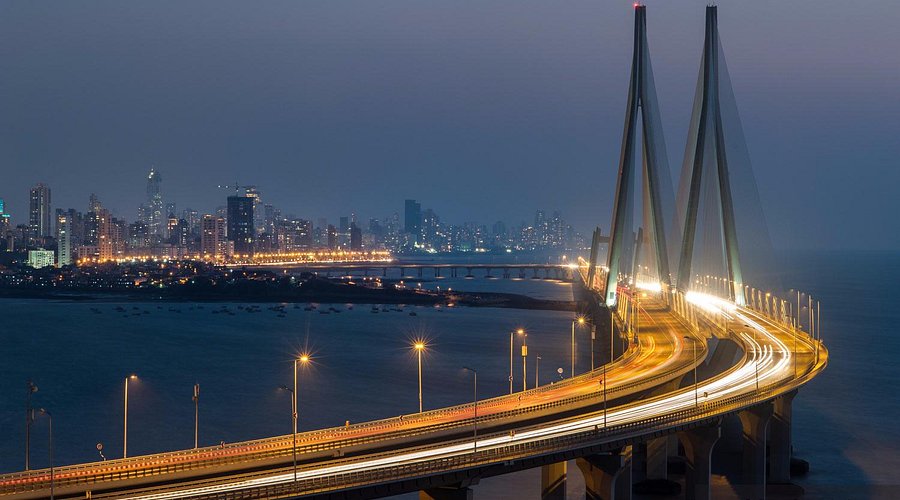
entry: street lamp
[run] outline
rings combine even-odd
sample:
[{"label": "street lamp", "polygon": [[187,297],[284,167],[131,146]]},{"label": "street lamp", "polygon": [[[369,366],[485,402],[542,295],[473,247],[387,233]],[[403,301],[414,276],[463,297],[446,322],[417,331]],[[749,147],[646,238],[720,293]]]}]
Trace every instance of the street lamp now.
[{"label": "street lamp", "polygon": [[292,420],[293,431],[292,435],[293,439],[292,453],[293,461],[294,481],[296,482],[297,478],[296,455],[296,442],[297,434],[296,430],[297,426],[296,397],[296,392],[285,384],[279,387],[281,390],[289,392],[291,396]]},{"label": "street lamp", "polygon": [[519,329],[510,332],[509,359],[509,391],[511,395],[513,392],[513,386],[514,378],[513,371],[514,349],[514,337],[516,334],[521,335],[525,335],[525,332],[523,328],[517,328]]},{"label": "street lamp", "polygon": [[534,387],[537,388],[539,385],[539,368],[540,360],[542,359],[541,356],[536,356],[535,378],[535,383]]},{"label": "street lamp", "polygon": [[194,449],[198,448],[199,426],[199,401],[200,387],[199,383],[195,383],[194,386],[192,400],[194,402],[195,410],[195,428],[194,430],[195,438]]},{"label": "street lamp", "polygon": [[418,363],[418,386],[419,408],[419,413],[422,413],[423,409],[422,379],[422,352],[426,349],[426,344],[422,341],[416,341],[413,345],[414,350],[416,351]]},{"label": "street lamp", "polygon": [[699,406],[698,393],[697,365],[697,351],[696,340],[692,337],[688,336],[684,336],[683,338],[692,342],[693,348],[693,359],[694,367],[693,371],[694,375],[695,401],[695,406]]},{"label": "street lamp", "polygon": [[473,453],[477,453],[477,421],[478,415],[477,411],[478,407],[477,392],[477,370],[467,367],[463,367],[463,369],[472,372],[474,376],[474,394],[473,398],[474,406],[473,433]]},{"label": "street lamp", "polygon": [[30,429],[34,419],[34,410],[31,404],[31,396],[38,391],[38,387],[30,379],[26,383],[26,409],[25,432],[25,471],[29,470],[30,466]]},{"label": "street lamp", "polygon": [[522,363],[523,383],[523,391],[527,390],[527,350],[527,332],[524,331],[524,329],[519,329],[518,333],[522,335],[523,341],[521,348]]},{"label": "street lamp", "polygon": [[124,379],[124,415],[123,438],[123,458],[127,458],[127,449],[128,427],[128,393],[129,381],[138,379],[137,375],[132,374]]},{"label": "street lamp", "polygon": [[41,407],[39,414],[48,416],[49,430],[49,454],[50,476],[50,496],[51,500],[54,500],[55,496],[55,491],[54,489],[55,485],[53,453],[53,434],[52,417],[51,413]]},{"label": "street lamp", "polygon": [[580,316],[575,319],[573,319],[571,329],[571,376],[574,377],[575,375],[576,348],[576,344],[575,331],[576,323],[580,326],[584,325],[586,321],[584,317]]}]

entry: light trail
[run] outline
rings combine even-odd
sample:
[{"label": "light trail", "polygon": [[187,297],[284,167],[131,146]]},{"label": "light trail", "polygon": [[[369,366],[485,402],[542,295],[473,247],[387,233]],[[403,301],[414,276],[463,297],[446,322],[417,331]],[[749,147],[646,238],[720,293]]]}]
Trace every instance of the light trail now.
[{"label": "light trail", "polygon": [[[477,441],[477,448],[482,451],[578,433],[597,428],[606,421],[612,426],[635,422],[695,407],[694,390],[704,393],[704,404],[712,394],[716,400],[755,391],[757,376],[760,384],[776,383],[793,374],[790,368],[793,354],[781,339],[735,307],[734,312],[736,318],[753,328],[767,343],[761,343],[755,336],[745,332],[738,333],[743,343],[750,348],[740,367],[719,377],[703,382],[696,389],[692,386],[649,401],[640,402],[608,411],[606,416],[596,413],[584,418],[525,431],[482,438]],[[458,456],[473,452],[476,442],[464,442],[423,450],[413,451],[343,464],[307,469],[297,473],[299,479],[313,479],[362,471],[381,470],[400,465]],[[133,497],[145,500],[163,500],[199,495],[206,495],[294,482],[293,472],[227,483]]]}]

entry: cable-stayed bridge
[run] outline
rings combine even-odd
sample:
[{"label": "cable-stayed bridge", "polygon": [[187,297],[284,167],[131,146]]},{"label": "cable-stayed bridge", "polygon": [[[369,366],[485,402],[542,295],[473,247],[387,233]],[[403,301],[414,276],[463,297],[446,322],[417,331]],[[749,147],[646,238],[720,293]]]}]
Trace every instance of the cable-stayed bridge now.
[{"label": "cable-stayed bridge", "polygon": [[781,297],[775,287],[755,288],[748,282],[751,250],[743,243],[743,218],[756,212],[740,206],[756,192],[739,125],[728,121],[737,117],[718,34],[716,7],[706,8],[706,36],[677,203],[673,196],[647,44],[646,8],[636,5],[633,62],[612,220],[604,265],[599,263],[604,239],[596,230],[590,255],[578,265],[579,284],[593,297],[592,316],[611,315],[610,337],[624,339],[625,352],[566,380],[515,392],[466,404],[381,420],[224,445],[0,475],[0,495],[9,498],[139,498],[149,500],[184,498],[371,498],[416,491],[425,499],[472,498],[474,485],[484,478],[541,466],[543,498],[565,498],[566,463],[574,458],[585,480],[587,498],[630,498],[634,482],[668,479],[667,462],[683,448],[685,498],[709,498],[712,449],[728,438],[721,430],[730,422],[740,427],[739,445],[743,456],[740,495],[745,498],[765,498],[767,484],[790,482],[792,400],[800,387],[824,369],[829,356],[819,337],[814,304]]}]

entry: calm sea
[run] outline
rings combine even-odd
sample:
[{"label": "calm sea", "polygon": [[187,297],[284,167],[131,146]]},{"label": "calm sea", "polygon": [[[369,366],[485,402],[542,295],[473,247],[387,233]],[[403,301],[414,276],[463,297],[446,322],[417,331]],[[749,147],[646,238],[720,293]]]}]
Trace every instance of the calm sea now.
[{"label": "calm sea", "polygon": [[[300,374],[300,427],[309,429],[415,412],[418,404],[416,363],[409,346],[413,338],[427,338],[428,348],[424,362],[424,403],[427,409],[466,401],[471,395],[472,375],[460,368],[464,365],[479,369],[479,396],[508,393],[508,331],[520,326],[528,330],[529,351],[541,356],[539,377],[543,384],[557,376],[556,369],[568,366],[570,312],[414,307],[371,313],[371,305],[321,304],[318,310],[339,309],[326,315],[288,305],[282,318],[262,304],[260,312],[246,312],[242,304],[90,303],[0,300],[0,472],[23,469],[25,381],[32,378],[39,387],[34,403],[53,412],[57,464],[99,460],[96,443],[103,443],[105,456],[113,459],[122,455],[123,380],[133,372],[140,378],[129,386],[129,455],[136,455],[193,446],[193,383],[201,384],[200,441],[205,446],[290,432],[290,396],[277,388],[292,382],[292,354],[306,348],[313,352],[314,364]],[[791,254],[783,257],[784,285],[809,291],[822,302],[822,333],[832,355],[827,371],[802,390],[795,402],[795,454],[811,462],[811,474],[801,481],[811,498],[881,498],[883,487],[899,484],[900,458],[898,363],[900,344],[895,328],[900,322],[893,286],[900,281],[900,256],[885,254]],[[523,293],[550,299],[571,299],[571,285],[545,280],[427,279],[409,281],[427,287]],[[475,491],[481,498],[498,498],[514,484],[522,498],[538,498],[540,475],[532,471],[509,477],[486,480]],[[32,467],[47,466],[46,423],[39,421],[32,431]],[[585,331],[578,349],[580,370],[590,364]],[[515,360],[516,388],[522,386],[520,359]],[[533,355],[527,368],[529,386],[534,382]],[[573,476],[569,489],[575,494],[581,479]],[[235,315],[212,313],[224,305]]]}]

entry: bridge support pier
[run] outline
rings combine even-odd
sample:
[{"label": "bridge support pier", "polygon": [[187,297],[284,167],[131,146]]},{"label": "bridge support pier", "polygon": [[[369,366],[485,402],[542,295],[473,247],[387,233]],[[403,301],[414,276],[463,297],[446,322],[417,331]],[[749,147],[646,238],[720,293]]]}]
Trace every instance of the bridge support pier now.
[{"label": "bridge support pier", "polygon": [[632,489],[632,446],[628,446],[615,453],[591,455],[577,459],[576,463],[583,474],[585,483],[585,500],[630,500]]},{"label": "bridge support pier", "polygon": [[473,490],[467,487],[438,487],[419,491],[419,500],[473,500]]},{"label": "bridge support pier", "polygon": [[769,482],[785,484],[790,482],[790,466],[792,451],[792,402],[798,391],[794,390],[775,399],[773,418],[771,419],[769,432],[770,436],[770,455]]},{"label": "bridge support pier", "polygon": [[541,471],[541,500],[565,500],[566,496],[567,463],[564,461],[542,466]]},{"label": "bridge support pier", "polygon": [[711,457],[712,451],[721,434],[720,426],[717,424],[712,426],[696,428],[686,431],[679,431],[678,434],[684,448],[686,461],[685,466],[685,500],[711,500]]},{"label": "bridge support pier", "polygon": [[742,482],[746,492],[741,496],[755,500],[761,500],[765,498],[766,488],[766,450],[767,428],[773,413],[773,405],[769,401],[747,409],[738,413],[742,425],[743,435],[743,467]]}]

